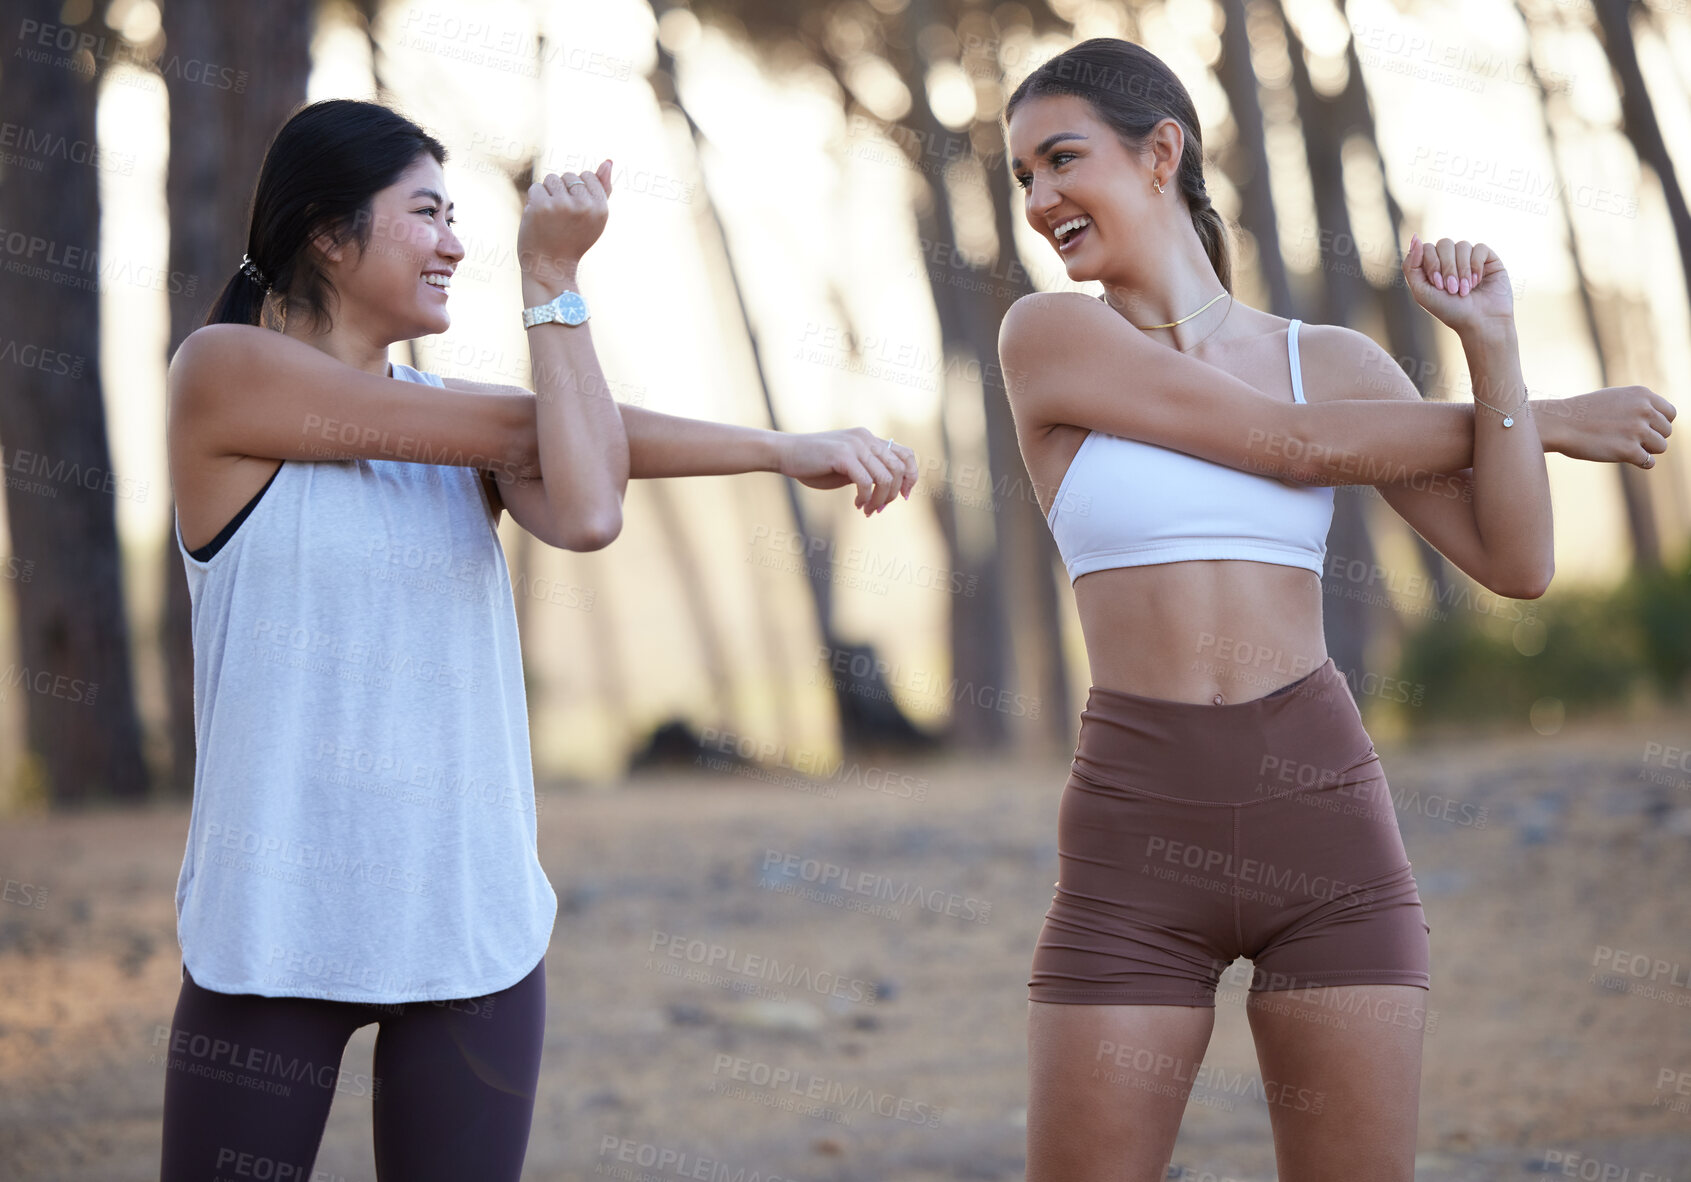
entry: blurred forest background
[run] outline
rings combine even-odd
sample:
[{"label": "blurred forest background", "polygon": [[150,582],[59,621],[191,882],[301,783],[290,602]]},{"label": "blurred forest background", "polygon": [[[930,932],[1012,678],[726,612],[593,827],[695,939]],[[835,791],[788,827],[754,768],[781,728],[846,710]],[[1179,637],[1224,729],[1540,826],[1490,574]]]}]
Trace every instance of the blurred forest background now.
[{"label": "blurred forest background", "polygon": [[[771,474],[630,484],[622,536],[600,553],[557,552],[503,523],[529,682],[541,862],[557,893],[543,1071],[525,1177],[567,1182],[604,1176],[636,1149],[821,1182],[1015,1182],[1024,1175],[1026,968],[1057,866],[1055,817],[1088,680],[1071,592],[1019,457],[994,351],[1001,314],[1022,293],[1068,287],[1063,267],[1023,221],[1004,157],[1002,102],[1035,65],[1090,35],[1128,36],[1165,58],[1193,93],[1209,159],[1207,188],[1231,226],[1238,298],[1286,317],[1348,325],[1378,339],[1429,400],[1471,396],[1458,342],[1408,297],[1398,264],[1411,233],[1490,243],[1514,280],[1524,373],[1535,398],[1639,382],[1691,408],[1691,7],[1686,0],[493,0],[0,0],[0,817],[0,1178],[156,1179],[167,1038],[181,981],[173,906],[194,772],[192,652],[164,447],[165,364],[241,260],[251,189],[269,137],[302,102],[341,95],[389,101],[441,138],[465,256],[453,282],[451,331],[395,348],[396,359],[450,376],[527,383],[514,245],[523,192],[534,175],[615,163],[610,225],[582,268],[597,349],[618,399],[659,411],[799,431],[860,425],[914,447],[924,466],[916,495],[865,522],[845,490],[818,493]],[[1678,439],[1651,471],[1550,457],[1558,574],[1541,600],[1499,601],[1439,558],[1368,489],[1339,488],[1323,586],[1328,640],[1381,750],[1434,943],[1416,1170],[1419,1182],[1691,1176],[1690,895],[1691,466]],[[1276,1167],[1239,974],[1232,969],[1168,1176],[1272,1182]],[[671,975],[652,950],[672,935],[867,983],[876,1004]],[[316,1176],[370,1179],[374,1025],[349,1042]],[[788,1111],[773,1090],[738,1088],[723,1059],[923,1105],[933,1128],[867,1112]],[[826,860],[913,896],[970,901],[973,919],[827,889],[785,869]]]},{"label": "blurred forest background", "polygon": [[[1381,341],[1428,399],[1466,399],[1468,378],[1456,341],[1411,301],[1397,267],[1410,233],[1488,242],[1515,279],[1525,375],[1536,398],[1638,382],[1691,406],[1691,16],[1683,0],[1052,0],[571,0],[567,2],[7,0],[0,12],[0,446],[5,472],[0,645],[0,809],[187,798],[193,778],[192,650],[164,451],[163,380],[167,360],[241,259],[252,184],[270,135],[301,102],[343,95],[391,102],[443,139],[466,257],[453,287],[451,331],[401,347],[397,358],[448,375],[526,384],[514,242],[522,192],[535,175],[616,162],[610,226],[583,267],[600,355],[619,399],[656,410],[799,431],[861,425],[915,447],[925,466],[916,496],[865,523],[843,493],[817,493],[772,475],[631,484],[622,538],[598,554],[555,552],[504,522],[526,660],[537,777],[605,783],[637,768],[714,753],[791,769],[830,768],[855,750],[1059,752],[1071,741],[1088,677],[1068,585],[1020,460],[995,360],[998,321],[1020,294],[1069,286],[1060,264],[1026,227],[1004,159],[1002,102],[1028,70],[1084,36],[1139,40],[1170,63],[1197,100],[1216,204],[1231,223],[1239,298],[1283,316],[1350,325]],[[1691,664],[1691,466],[1675,445],[1652,472],[1552,458],[1558,578],[1543,601],[1498,601],[1444,562],[1368,490],[1340,489],[1324,581],[1329,646],[1376,732],[1392,737],[1462,719],[1552,735],[1572,716],[1681,699]]]}]

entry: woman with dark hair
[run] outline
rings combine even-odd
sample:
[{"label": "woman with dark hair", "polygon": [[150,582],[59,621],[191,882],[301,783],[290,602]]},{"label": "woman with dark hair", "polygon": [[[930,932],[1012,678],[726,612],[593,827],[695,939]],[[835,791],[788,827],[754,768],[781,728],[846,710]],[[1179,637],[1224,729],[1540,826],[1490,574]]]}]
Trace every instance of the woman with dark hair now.
[{"label": "woman with dark hair", "polygon": [[[446,330],[451,275],[463,256],[443,175],[444,147],[409,120],[378,104],[336,99],[303,107],[274,137],[255,185],[247,253],[203,326],[185,340],[169,365],[167,440],[180,546],[192,596],[197,760],[187,848],[175,896],[184,976],[170,1036],[162,1152],[163,1179],[308,1178],[335,1091],[372,1096],[376,1169],[382,1179],[517,1179],[527,1145],[544,1029],[544,967],[557,901],[540,864],[525,695],[511,584],[496,531],[501,510],[553,547],[594,551],[617,537],[627,479],[774,470],[817,488],[857,487],[856,505],[870,515],[915,485],[914,453],[861,429],[792,436],[641,411],[614,403],[592,347],[576,270],[606,223],[611,170],[547,176],[529,187],[517,243],[535,390],[452,381],[386,361],[390,344]],[[378,1023],[372,1076],[347,1078],[338,1065],[352,1031]]]},{"label": "woman with dark hair", "polygon": [[1402,271],[1416,302],[1458,333],[1473,375],[1474,406],[1423,402],[1394,359],[1362,333],[1235,306],[1224,224],[1206,194],[1198,119],[1185,88],[1161,60],[1132,42],[1095,38],[1040,65],[1006,103],[1008,148],[1030,226],[1059,253],[1071,281],[1100,281],[1104,294],[1038,293],[1016,302],[1001,325],[1000,349],[1022,452],[1074,586],[1093,679],[1059,813],[1059,881],[1035,951],[1030,984],[1028,1182],[1151,1182],[1164,1176],[1213,1025],[1216,984],[1237,956],[1254,962],[1247,1009],[1274,1133],[1279,1178],[1290,1181],[1412,1180],[1430,936],[1383,772],[1346,680],[1324,649],[1321,581],[1334,484],[1367,484],[1452,562],[1498,596],[1537,598],[1552,579],[1552,527],[1544,450],[1649,468],[1665,448],[1675,408],[1644,387],[1609,388],[1568,400],[1553,415],[1526,401],[1505,266],[1483,243],[1411,240]]}]

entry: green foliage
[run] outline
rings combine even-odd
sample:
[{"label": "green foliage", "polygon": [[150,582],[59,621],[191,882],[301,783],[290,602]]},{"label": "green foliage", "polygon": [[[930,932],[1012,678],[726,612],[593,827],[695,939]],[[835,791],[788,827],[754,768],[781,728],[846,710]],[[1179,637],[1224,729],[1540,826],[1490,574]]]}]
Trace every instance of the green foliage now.
[{"label": "green foliage", "polygon": [[1677,568],[1637,577],[1623,586],[1621,597],[1630,616],[1636,620],[1644,665],[1653,679],[1655,690],[1668,700],[1677,704],[1685,699],[1691,674],[1691,552]]},{"label": "green foliage", "polygon": [[1396,676],[1425,689],[1422,704],[1406,722],[1525,719],[1533,703],[1545,698],[1559,699],[1570,710],[1613,706],[1640,694],[1655,694],[1673,703],[1683,699],[1691,672],[1691,556],[1677,568],[1646,575],[1634,575],[1612,590],[1552,592],[1537,601],[1492,600],[1494,611],[1457,611],[1407,637]]}]

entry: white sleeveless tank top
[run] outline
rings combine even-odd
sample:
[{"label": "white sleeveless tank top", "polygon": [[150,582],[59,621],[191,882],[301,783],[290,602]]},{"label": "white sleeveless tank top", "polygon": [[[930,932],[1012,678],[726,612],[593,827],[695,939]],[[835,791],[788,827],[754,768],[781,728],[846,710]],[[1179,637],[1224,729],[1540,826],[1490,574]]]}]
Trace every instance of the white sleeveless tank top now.
[{"label": "white sleeveless tank top", "polygon": [[[512,590],[491,507],[473,468],[363,459],[331,462],[284,462],[251,513],[207,562],[193,558],[175,531],[191,594],[197,756],[187,845],[175,897],[185,971],[212,991],[378,1003],[474,997],[512,986],[532,971],[549,946],[557,899],[538,859],[536,814],[525,693]],[[394,377],[440,386],[439,377],[394,364]]]},{"label": "white sleeveless tank top", "polygon": [[[1335,493],[1332,487],[1294,485],[1140,441],[1093,431],[1084,438],[1061,482],[1046,519],[1071,579],[1102,569],[1206,559],[1243,559],[1300,567],[1322,574]],[[1300,320],[1289,322],[1288,345],[1294,402],[1304,403],[1297,338]]]}]

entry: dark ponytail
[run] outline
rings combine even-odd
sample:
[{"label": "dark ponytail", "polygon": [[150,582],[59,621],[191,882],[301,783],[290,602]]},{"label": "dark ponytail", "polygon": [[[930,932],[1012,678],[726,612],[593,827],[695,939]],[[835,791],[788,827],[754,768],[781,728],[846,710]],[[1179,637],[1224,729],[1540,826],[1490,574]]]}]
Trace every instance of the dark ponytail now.
[{"label": "dark ponytail", "polygon": [[1131,150],[1141,150],[1155,126],[1167,117],[1175,120],[1183,130],[1183,151],[1176,176],[1198,236],[1222,286],[1231,293],[1231,258],[1225,223],[1208,196],[1204,180],[1203,151],[1199,121],[1189,93],[1170,68],[1157,56],[1134,42],[1112,38],[1093,38],[1078,44],[1044,62],[1024,79],[1006,103],[1005,117],[1008,121],[1016,106],[1028,98],[1050,95],[1071,95],[1085,99]]},{"label": "dark ponytail", "polygon": [[331,285],[321,271],[310,243],[321,232],[364,251],[372,234],[371,198],[390,185],[424,152],[443,165],[448,154],[442,144],[404,116],[380,104],[338,98],[311,104],[299,109],[277,133],[268,148],[253,192],[245,259],[214,301],[205,323],[263,324],[267,294],[277,296],[283,317],[291,307],[325,328],[330,322]]},{"label": "dark ponytail", "polygon": [[243,265],[225,285],[213,303],[203,324],[230,323],[258,325],[262,322],[262,312],[266,288],[251,278]]}]

